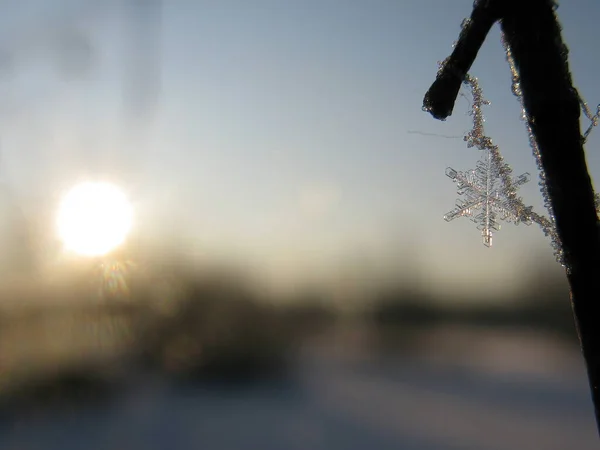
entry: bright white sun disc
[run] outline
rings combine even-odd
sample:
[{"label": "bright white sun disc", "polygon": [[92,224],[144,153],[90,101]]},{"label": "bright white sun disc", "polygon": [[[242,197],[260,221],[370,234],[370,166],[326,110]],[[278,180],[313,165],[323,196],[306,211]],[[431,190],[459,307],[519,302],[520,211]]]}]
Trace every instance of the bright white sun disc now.
[{"label": "bright white sun disc", "polygon": [[133,214],[131,205],[123,192],[112,184],[101,182],[86,182],[76,186],[65,195],[59,207],[57,222],[59,237],[68,249],[82,255],[89,256],[99,256],[108,253],[123,243],[132,226]]}]

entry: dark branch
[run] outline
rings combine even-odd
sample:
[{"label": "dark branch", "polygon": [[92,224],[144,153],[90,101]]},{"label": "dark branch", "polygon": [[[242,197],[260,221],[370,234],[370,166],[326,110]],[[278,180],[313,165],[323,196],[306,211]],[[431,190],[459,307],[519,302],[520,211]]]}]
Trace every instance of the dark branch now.
[{"label": "dark branch", "polygon": [[568,51],[563,41],[555,13],[555,3],[551,0],[490,0],[478,2],[474,7],[471,24],[461,34],[458,45],[426,95],[423,105],[437,118],[444,118],[450,115],[464,74],[469,70],[487,33],[495,20],[499,20],[519,73],[524,105],[539,149],[550,199],[555,215],[557,231],[561,241],[571,290],[571,300],[591,386],[597,421],[600,426],[600,329],[596,331],[600,314],[600,235],[592,185],[587,169],[580,126],[580,100],[571,78],[568,62]]},{"label": "dark branch", "polygon": [[440,70],[436,79],[426,94],[424,101],[424,108],[430,112],[436,119],[445,119],[452,114],[453,108],[461,86],[477,55],[479,50],[492,26],[500,18],[499,9],[495,2],[480,0],[475,5],[470,18],[466,21],[452,54],[445,62]]}]

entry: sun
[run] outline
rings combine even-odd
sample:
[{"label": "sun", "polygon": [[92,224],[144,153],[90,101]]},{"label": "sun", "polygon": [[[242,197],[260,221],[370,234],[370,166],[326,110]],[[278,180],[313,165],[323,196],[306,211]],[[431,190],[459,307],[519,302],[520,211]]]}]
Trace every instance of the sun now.
[{"label": "sun", "polygon": [[117,187],[107,182],[86,182],[75,186],[64,196],[58,210],[57,221],[58,234],[63,243],[68,250],[84,256],[101,256],[110,252],[123,243],[131,229],[133,221],[133,209],[125,194]]}]

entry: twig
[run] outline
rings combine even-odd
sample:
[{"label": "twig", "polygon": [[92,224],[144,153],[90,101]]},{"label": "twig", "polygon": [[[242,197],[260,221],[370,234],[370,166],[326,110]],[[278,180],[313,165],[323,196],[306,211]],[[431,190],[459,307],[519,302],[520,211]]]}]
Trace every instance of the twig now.
[{"label": "twig", "polygon": [[541,165],[545,175],[547,191],[556,227],[562,246],[576,324],[587,368],[598,425],[600,430],[600,332],[595,331],[600,314],[600,235],[591,180],[587,169],[580,126],[580,98],[572,82],[568,64],[568,50],[563,42],[555,13],[556,5],[552,0],[480,0],[475,3],[470,20],[463,29],[453,53],[446,61],[424,99],[424,106],[436,119],[444,119],[451,115],[458,92],[487,34],[495,22],[499,20],[517,72],[527,121],[539,151]]}]

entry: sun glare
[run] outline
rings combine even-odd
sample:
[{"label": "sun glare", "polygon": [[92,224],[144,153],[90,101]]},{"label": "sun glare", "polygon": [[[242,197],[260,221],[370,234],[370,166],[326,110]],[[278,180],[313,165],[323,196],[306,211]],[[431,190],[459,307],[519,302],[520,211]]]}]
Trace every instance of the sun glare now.
[{"label": "sun glare", "polygon": [[113,250],[123,243],[132,226],[133,214],[131,205],[122,191],[112,184],[101,182],[86,182],[76,186],[66,194],[61,203],[58,211],[57,224],[59,236],[67,249],[84,256],[101,256]]}]

